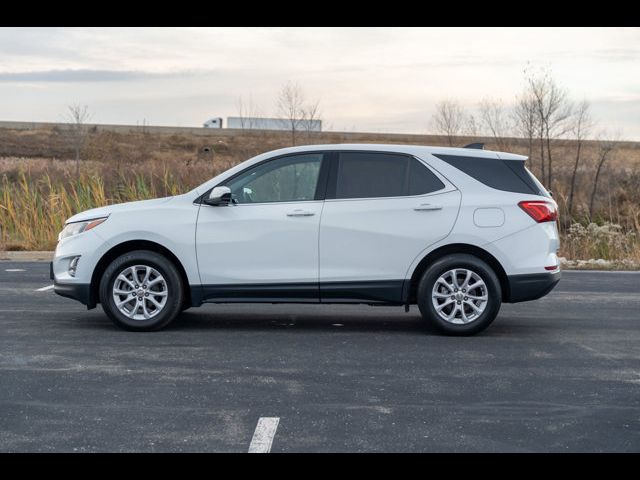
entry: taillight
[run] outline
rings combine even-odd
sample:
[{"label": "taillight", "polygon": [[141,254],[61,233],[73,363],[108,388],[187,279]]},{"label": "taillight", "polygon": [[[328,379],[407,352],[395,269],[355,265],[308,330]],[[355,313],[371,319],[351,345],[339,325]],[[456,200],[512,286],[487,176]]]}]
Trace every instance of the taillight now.
[{"label": "taillight", "polygon": [[521,208],[538,223],[553,221],[557,221],[558,213],[555,205],[549,202],[535,200],[537,201],[522,201],[518,203],[519,207]]}]

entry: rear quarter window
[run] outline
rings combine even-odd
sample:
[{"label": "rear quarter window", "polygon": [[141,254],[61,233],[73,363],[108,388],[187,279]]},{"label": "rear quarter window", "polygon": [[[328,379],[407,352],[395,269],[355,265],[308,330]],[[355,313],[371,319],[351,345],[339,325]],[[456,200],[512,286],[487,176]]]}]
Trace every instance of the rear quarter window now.
[{"label": "rear quarter window", "polygon": [[524,161],[514,160],[505,160],[493,158],[472,157],[452,155],[435,154],[433,155],[458,169],[482,183],[495,189],[516,193],[530,194],[548,196],[548,194],[539,182],[535,181],[524,165]]}]

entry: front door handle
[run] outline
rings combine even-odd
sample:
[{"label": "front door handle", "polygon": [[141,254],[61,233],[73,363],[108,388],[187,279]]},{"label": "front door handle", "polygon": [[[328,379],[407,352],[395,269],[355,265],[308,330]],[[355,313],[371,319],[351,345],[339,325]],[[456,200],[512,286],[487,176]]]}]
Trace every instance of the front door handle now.
[{"label": "front door handle", "polygon": [[443,208],[442,205],[428,204],[422,204],[419,206],[414,208],[415,211],[431,211],[440,210]]},{"label": "front door handle", "polygon": [[294,210],[294,211],[287,213],[287,216],[292,217],[301,217],[314,216],[315,212],[299,209]]}]

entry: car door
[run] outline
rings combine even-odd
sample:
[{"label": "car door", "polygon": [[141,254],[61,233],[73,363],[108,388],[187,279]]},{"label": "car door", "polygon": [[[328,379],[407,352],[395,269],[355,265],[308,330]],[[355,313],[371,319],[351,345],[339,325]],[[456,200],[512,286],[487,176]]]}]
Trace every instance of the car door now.
[{"label": "car door", "polygon": [[416,257],[429,246],[446,237],[454,225],[460,204],[460,192],[442,176],[430,170],[426,164],[412,156],[387,152],[372,152],[339,152],[332,165],[320,227],[320,288],[322,301],[352,301],[357,300],[395,302],[401,299],[403,282],[410,266]]},{"label": "car door", "polygon": [[245,170],[223,183],[232,191],[232,204],[225,206],[201,205],[196,234],[196,251],[202,286],[203,300],[218,301],[258,301],[262,300],[285,301],[318,301],[318,246],[319,224],[326,181],[320,181],[325,155],[317,152],[282,156],[262,162]]}]

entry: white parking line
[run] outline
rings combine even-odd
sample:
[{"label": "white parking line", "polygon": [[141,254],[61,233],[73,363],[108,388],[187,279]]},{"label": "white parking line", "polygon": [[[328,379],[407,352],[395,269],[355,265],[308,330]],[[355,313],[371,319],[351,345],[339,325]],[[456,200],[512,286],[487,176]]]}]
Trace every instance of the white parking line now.
[{"label": "white parking line", "polygon": [[17,268],[15,269],[5,269],[6,272],[22,272],[26,271],[25,269],[21,269]]},{"label": "white parking line", "polygon": [[279,417],[261,417],[258,421],[254,434],[249,447],[248,453],[269,453],[271,449],[272,444],[279,422]]},{"label": "white parking line", "polygon": [[38,289],[35,291],[45,291],[50,290],[54,288],[54,285],[50,285]]}]

